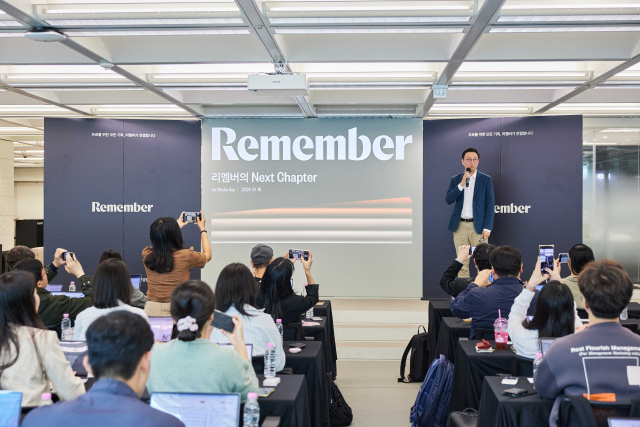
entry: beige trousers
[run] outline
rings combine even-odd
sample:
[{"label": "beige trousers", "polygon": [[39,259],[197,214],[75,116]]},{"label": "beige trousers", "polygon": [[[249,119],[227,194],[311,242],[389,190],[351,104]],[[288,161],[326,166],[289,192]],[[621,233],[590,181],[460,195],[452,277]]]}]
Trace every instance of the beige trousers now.
[{"label": "beige trousers", "polygon": [[[481,234],[476,233],[473,222],[465,222],[461,221],[457,229],[453,234],[453,238],[456,252],[456,255],[459,247],[464,245],[477,246],[482,238]],[[457,277],[466,278],[470,277],[469,266],[470,259],[463,263],[463,265]],[[488,242],[484,240],[483,244]]]}]

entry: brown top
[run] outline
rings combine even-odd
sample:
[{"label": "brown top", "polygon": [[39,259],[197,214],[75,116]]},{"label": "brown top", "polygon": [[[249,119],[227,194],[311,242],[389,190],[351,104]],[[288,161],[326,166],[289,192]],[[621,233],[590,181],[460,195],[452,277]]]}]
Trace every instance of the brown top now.
[{"label": "brown top", "polygon": [[[147,276],[148,286],[147,296],[149,301],[160,302],[169,302],[174,288],[179,284],[190,279],[190,270],[193,268],[203,268],[207,262],[205,253],[196,252],[192,248],[179,250],[174,253],[174,265],[173,270],[167,273],[158,273],[149,269],[145,266]],[[143,249],[142,254],[143,263],[146,258],[152,251],[152,247],[149,246]]]}]

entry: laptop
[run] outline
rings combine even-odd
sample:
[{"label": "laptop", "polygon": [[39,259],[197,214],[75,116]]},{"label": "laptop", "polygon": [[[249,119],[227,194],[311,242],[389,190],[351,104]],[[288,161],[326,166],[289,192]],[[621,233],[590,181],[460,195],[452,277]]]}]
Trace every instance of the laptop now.
[{"label": "laptop", "polygon": [[[249,344],[245,343],[247,353],[250,359],[252,358],[253,346],[253,344]],[[233,345],[230,343],[218,343],[218,345],[226,347],[229,347],[233,349]]]},{"label": "laptop", "polygon": [[540,346],[543,357],[556,338],[540,338]]},{"label": "laptop", "polygon": [[66,359],[70,363],[72,371],[76,371],[76,376],[86,377],[88,374],[83,364],[83,357],[87,354],[88,348],[86,341],[60,341],[60,346]]},{"label": "laptop", "polygon": [[171,340],[173,329],[174,321],[172,317],[149,317],[149,323],[155,339],[162,342],[167,342]]},{"label": "laptop", "polygon": [[0,426],[5,427],[18,427],[20,422],[21,410],[22,393],[15,391],[0,391]]},{"label": "laptop", "polygon": [[240,411],[241,395],[238,393],[221,394],[223,393],[207,394],[183,393],[152,393],[150,403],[150,407],[172,415],[180,420],[187,427],[238,427],[240,423]]},{"label": "laptop", "polygon": [[611,427],[640,427],[640,418],[608,418],[608,426]]},{"label": "laptop", "polygon": [[58,285],[55,285],[49,284],[45,289],[49,291],[50,292],[58,292],[62,291],[62,284]]},{"label": "laptop", "polygon": [[84,294],[81,292],[51,292],[52,295],[62,295],[66,296],[70,298],[80,298],[84,297]]},{"label": "laptop", "polygon": [[134,287],[135,288],[139,290],[142,276],[140,275],[131,275],[131,282]]}]

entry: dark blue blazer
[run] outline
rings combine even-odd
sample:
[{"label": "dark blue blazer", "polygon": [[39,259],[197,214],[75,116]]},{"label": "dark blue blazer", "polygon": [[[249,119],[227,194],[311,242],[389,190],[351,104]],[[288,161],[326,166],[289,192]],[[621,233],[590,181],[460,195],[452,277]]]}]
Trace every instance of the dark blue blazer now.
[{"label": "dark blue blazer", "polygon": [[173,416],[152,408],[147,404],[141,401],[132,389],[123,382],[113,379],[101,379],[85,394],[71,401],[57,403],[51,406],[45,406],[32,410],[24,419],[21,427],[174,427],[184,427],[183,423]]},{"label": "dark blue blazer", "polygon": [[[495,201],[494,190],[491,176],[476,171],[477,175],[474,189],[473,204],[473,218],[474,228],[477,233],[481,234],[483,229],[493,230],[493,226],[495,213]],[[465,172],[452,177],[446,197],[446,203],[451,204],[455,202],[448,229],[451,233],[456,231],[459,225],[464,201],[464,190],[460,191],[458,186]]]}]

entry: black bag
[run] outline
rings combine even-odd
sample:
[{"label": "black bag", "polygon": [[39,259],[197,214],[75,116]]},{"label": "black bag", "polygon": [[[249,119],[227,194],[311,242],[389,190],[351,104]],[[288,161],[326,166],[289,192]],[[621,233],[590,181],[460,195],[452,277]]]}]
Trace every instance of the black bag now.
[{"label": "black bag", "polygon": [[[421,324],[418,328],[418,334],[414,335],[407,346],[402,357],[400,369],[400,378],[398,378],[398,382],[404,382],[408,383],[413,382],[423,382],[429,367],[428,365],[429,357],[427,334],[425,327]],[[407,357],[410,350],[411,350],[410,362],[410,371],[406,381],[404,376]],[[424,329],[424,333],[420,333],[420,328]]]},{"label": "black bag", "polygon": [[330,427],[342,427],[351,425],[353,418],[353,414],[351,409],[345,400],[339,389],[331,377],[331,373],[327,374],[327,378],[329,385],[329,409]]},{"label": "black bag", "polygon": [[455,411],[450,414],[447,423],[447,427],[476,427],[478,422],[479,412],[472,408],[467,408],[462,411]]}]

